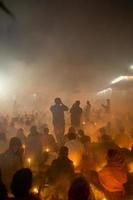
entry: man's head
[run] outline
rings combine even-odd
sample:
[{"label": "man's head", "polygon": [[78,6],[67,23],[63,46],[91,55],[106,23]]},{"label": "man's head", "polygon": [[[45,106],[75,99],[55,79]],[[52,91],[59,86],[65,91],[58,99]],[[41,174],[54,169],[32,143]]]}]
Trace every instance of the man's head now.
[{"label": "man's head", "polygon": [[22,148],[22,144],[20,139],[16,137],[12,137],[14,138],[11,138],[9,145],[9,150],[13,152],[14,153],[20,152],[21,148]]},{"label": "man's head", "polygon": [[32,126],[30,129],[30,133],[32,134],[36,134],[37,132],[37,127],[36,126]]},{"label": "man's head", "polygon": [[66,146],[62,146],[60,149],[59,154],[60,157],[68,157],[68,153],[69,151],[67,147]]},{"label": "man's head", "polygon": [[45,127],[47,128],[44,128],[44,134],[47,135],[48,135],[49,131],[49,128]]},{"label": "man's head", "polygon": [[11,185],[11,189],[14,196],[20,198],[27,196],[29,194],[32,184],[32,173],[30,169],[26,168],[24,169],[20,169],[22,170],[17,171],[13,177]]},{"label": "man's head", "polygon": [[78,99],[75,103],[76,106],[80,106],[80,101]]},{"label": "man's head", "polygon": [[125,161],[124,155],[123,154],[120,150],[114,149],[109,149],[108,152],[107,156],[108,158],[108,163],[116,163],[120,165],[123,165]]},{"label": "man's head", "polygon": [[90,105],[90,101],[88,99],[87,101],[87,105]]},{"label": "man's head", "polygon": [[60,105],[61,103],[61,99],[58,97],[59,98],[55,98],[55,104]]},{"label": "man's head", "polygon": [[76,134],[72,132],[68,133],[68,139],[71,140],[75,140],[76,138]]}]

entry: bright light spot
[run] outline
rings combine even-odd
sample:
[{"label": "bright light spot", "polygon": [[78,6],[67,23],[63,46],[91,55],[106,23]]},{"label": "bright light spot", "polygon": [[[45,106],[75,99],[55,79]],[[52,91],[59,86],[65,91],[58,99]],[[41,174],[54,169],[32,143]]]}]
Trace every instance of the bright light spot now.
[{"label": "bright light spot", "polygon": [[97,93],[97,95],[102,95],[107,93],[111,93],[112,92],[112,88],[108,88],[103,90],[102,90]]},{"label": "bright light spot", "polygon": [[132,66],[131,64],[130,69],[133,70],[133,65]]},{"label": "bright light spot", "polygon": [[73,162],[74,167],[78,166],[77,165],[76,162]]},{"label": "bright light spot", "polygon": [[10,92],[10,88],[11,84],[9,80],[10,79],[5,78],[7,77],[1,77],[0,75],[0,96],[5,97],[3,96],[7,96]]},{"label": "bright light spot", "polygon": [[111,82],[111,84],[114,84],[119,82],[123,80],[128,80],[130,78],[127,76],[120,76],[118,77]]},{"label": "bright light spot", "polygon": [[22,145],[22,148],[25,149],[27,147],[24,145]]},{"label": "bright light spot", "polygon": [[50,149],[48,148],[47,147],[45,151],[47,152],[50,152]]},{"label": "bright light spot", "polygon": [[28,158],[27,161],[29,163],[31,163],[31,158]]},{"label": "bright light spot", "polygon": [[84,121],[81,123],[84,125],[87,123]]},{"label": "bright light spot", "polygon": [[33,193],[38,194],[38,192],[39,192],[37,187],[36,187],[34,188],[33,189]]}]

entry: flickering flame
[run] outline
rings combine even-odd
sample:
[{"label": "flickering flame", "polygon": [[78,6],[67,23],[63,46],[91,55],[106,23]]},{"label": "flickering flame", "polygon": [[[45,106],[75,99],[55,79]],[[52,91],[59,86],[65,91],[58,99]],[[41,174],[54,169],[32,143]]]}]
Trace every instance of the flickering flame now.
[{"label": "flickering flame", "polygon": [[48,148],[47,147],[45,151],[47,152],[50,152],[50,149]]},{"label": "flickering flame", "polygon": [[39,192],[37,187],[34,187],[33,189],[33,193],[38,194]]},{"label": "flickering flame", "polygon": [[84,121],[81,123],[84,125],[87,123]]},{"label": "flickering flame", "polygon": [[24,145],[22,145],[22,148],[25,149],[27,147]]}]

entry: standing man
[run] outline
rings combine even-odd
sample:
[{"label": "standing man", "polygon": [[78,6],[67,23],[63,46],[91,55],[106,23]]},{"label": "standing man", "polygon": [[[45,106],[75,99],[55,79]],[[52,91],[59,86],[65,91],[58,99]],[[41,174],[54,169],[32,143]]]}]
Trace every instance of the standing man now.
[{"label": "standing man", "polygon": [[71,126],[77,129],[80,129],[81,122],[82,108],[80,106],[80,101],[79,100],[75,102],[72,106],[70,110],[71,116]]},{"label": "standing man", "polygon": [[90,117],[91,109],[91,105],[90,101],[87,101],[86,104],[84,111],[84,113],[85,121],[88,122],[90,121]]},{"label": "standing man", "polygon": [[56,98],[55,101],[55,105],[51,106],[50,110],[51,110],[53,116],[53,120],[54,130],[57,142],[58,142],[59,146],[63,144],[63,140],[65,129],[65,121],[64,112],[67,111],[68,111],[68,107],[62,103],[61,99],[60,98]]}]

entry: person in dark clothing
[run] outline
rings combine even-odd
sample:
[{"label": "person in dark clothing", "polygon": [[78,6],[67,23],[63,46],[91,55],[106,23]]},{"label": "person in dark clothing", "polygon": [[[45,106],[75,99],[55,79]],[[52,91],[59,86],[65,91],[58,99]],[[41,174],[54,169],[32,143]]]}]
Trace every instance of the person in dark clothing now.
[{"label": "person in dark clothing", "polygon": [[60,98],[56,98],[55,101],[55,105],[51,106],[50,110],[51,110],[53,116],[53,120],[54,130],[57,142],[58,142],[59,146],[63,144],[63,140],[65,129],[65,121],[64,112],[67,111],[68,111],[68,107],[62,103],[61,99]]},{"label": "person in dark clothing", "polygon": [[84,113],[85,121],[88,122],[90,121],[90,117],[91,109],[91,105],[90,101],[87,101],[86,104],[84,111]]},{"label": "person in dark clothing", "polygon": [[82,112],[82,108],[80,108],[80,101],[76,101],[72,106],[70,110],[71,116],[71,126],[76,127],[74,128],[79,129],[81,124],[81,118]]},{"label": "person in dark clothing", "polygon": [[61,147],[58,158],[54,160],[53,161],[49,170],[49,173],[48,173],[50,176],[50,181],[53,183],[59,182],[63,178],[65,177],[65,179],[71,179],[74,175],[74,166],[72,161],[70,159],[69,161],[68,154],[68,148],[64,146],[62,147]]},{"label": "person in dark clothing", "polygon": [[94,196],[93,196],[92,192],[88,183],[84,177],[78,177],[74,179],[72,183],[68,192],[68,200],[94,200]]},{"label": "person in dark clothing", "polygon": [[41,135],[41,140],[43,148],[43,151],[56,151],[57,149],[57,145],[54,138],[52,134],[49,134],[49,128],[45,127],[42,134]]},{"label": "person in dark clothing", "polygon": [[8,197],[7,193],[7,191],[6,187],[3,182],[2,179],[1,170],[0,172],[0,199],[3,200],[7,200],[7,195]]},{"label": "person in dark clothing", "polygon": [[9,147],[4,153],[0,154],[0,166],[2,174],[3,180],[7,188],[8,190],[10,186],[10,183],[15,172],[19,169],[23,167],[23,151],[21,141],[20,142],[19,138],[14,137],[10,139]]},{"label": "person in dark clothing", "polygon": [[23,168],[21,169],[14,174],[11,185],[11,189],[12,193],[14,196],[15,197],[14,200],[39,200],[39,199],[38,195],[37,197],[35,196],[31,193],[30,192],[32,185],[32,173],[30,169],[26,168]]}]

